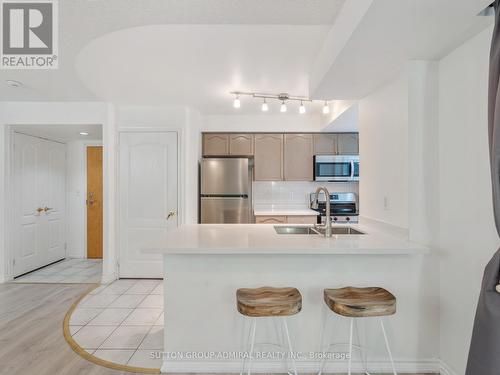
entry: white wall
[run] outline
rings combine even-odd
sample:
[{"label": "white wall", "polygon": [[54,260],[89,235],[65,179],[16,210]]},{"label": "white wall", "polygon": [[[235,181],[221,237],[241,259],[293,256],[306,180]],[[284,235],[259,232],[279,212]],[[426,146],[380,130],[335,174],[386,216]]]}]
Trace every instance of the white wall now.
[{"label": "white wall", "polygon": [[259,132],[312,132],[321,131],[322,128],[321,115],[315,115],[283,114],[278,114],[241,115],[219,115],[205,116],[203,119],[202,131],[220,131],[229,132],[233,131],[238,132],[244,131]]},{"label": "white wall", "polygon": [[488,155],[487,120],[488,60],[492,29],[490,28],[463,44],[439,62],[439,119],[440,219],[440,241],[439,245],[441,286],[441,359],[457,374],[464,374],[476,305],[484,266],[500,244],[494,225]]},{"label": "white wall", "polygon": [[439,107],[438,72],[439,64],[435,61],[410,61],[407,66],[408,78],[408,155],[409,185],[408,189],[409,235],[411,240],[435,246],[438,240],[440,211],[435,208],[439,206],[439,154],[438,135]]},{"label": "white wall", "polygon": [[361,200],[360,209],[362,216],[404,228],[408,228],[408,165],[408,78],[405,70],[397,79],[361,100],[359,104],[360,160],[361,175],[359,188]]}]

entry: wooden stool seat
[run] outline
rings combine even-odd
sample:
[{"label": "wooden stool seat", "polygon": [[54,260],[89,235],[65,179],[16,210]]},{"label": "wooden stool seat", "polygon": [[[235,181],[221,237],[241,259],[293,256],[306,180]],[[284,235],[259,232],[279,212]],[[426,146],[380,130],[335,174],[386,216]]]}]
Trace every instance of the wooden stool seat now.
[{"label": "wooden stool seat", "polygon": [[347,287],[336,289],[324,289],[324,301],[332,311],[340,315],[348,317],[377,317],[391,315],[395,314],[396,310],[396,298],[388,291],[382,288],[377,287],[355,288],[357,287]]},{"label": "wooden stool seat", "polygon": [[302,297],[299,291],[295,288],[284,288],[263,287],[259,288],[246,288],[238,289],[236,294],[237,300],[237,308],[240,313],[246,316],[255,317],[264,317],[287,316],[294,315],[301,311],[302,305]]}]

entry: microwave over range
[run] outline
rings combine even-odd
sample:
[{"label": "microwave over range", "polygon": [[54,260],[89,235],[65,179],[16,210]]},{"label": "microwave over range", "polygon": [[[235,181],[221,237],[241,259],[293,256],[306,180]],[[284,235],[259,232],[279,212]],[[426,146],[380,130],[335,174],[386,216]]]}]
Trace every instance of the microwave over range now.
[{"label": "microwave over range", "polygon": [[359,181],[359,155],[314,155],[314,181]]}]

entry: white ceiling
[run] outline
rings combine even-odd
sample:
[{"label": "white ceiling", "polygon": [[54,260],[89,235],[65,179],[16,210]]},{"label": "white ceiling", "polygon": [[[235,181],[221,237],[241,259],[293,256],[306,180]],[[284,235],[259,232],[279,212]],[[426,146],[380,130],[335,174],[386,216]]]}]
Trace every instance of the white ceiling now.
[{"label": "white ceiling", "polygon": [[[294,25],[316,27],[320,25],[329,25],[333,24],[345,0],[167,0],[73,0],[59,2],[60,15],[59,20],[59,70],[7,71],[0,71],[0,100],[6,101],[29,100],[33,101],[100,100],[97,96],[83,85],[76,74],[75,65],[77,55],[89,42],[106,34],[123,29],[147,25],[286,25],[290,27]],[[25,84],[23,88],[13,89],[6,86],[3,81],[7,79],[19,80]],[[267,79],[273,79],[274,71],[267,71]],[[295,57],[300,58],[301,51],[297,49]],[[182,35],[178,34],[172,37],[183,39]],[[159,77],[163,73],[163,69],[156,72]],[[126,75],[122,81],[132,79]],[[280,49],[272,52],[280,55]],[[98,64],[107,63],[99,59]],[[205,49],[211,50],[208,44]],[[143,57],[148,61],[148,55]],[[132,76],[139,72],[134,71]],[[223,38],[220,43],[225,43]]]},{"label": "white ceiling", "polygon": [[[76,66],[81,79],[98,98],[121,104],[144,104],[157,105],[167,103],[177,105],[192,105],[203,113],[220,114],[233,112],[231,91],[286,92],[297,95],[308,95],[308,71],[317,52],[321,46],[329,26],[239,25],[162,25],[128,29],[108,34],[91,42],[77,57]],[[252,99],[242,98],[243,106],[237,113],[246,113],[252,106]],[[253,101],[257,107],[261,103]]]},{"label": "white ceiling", "polygon": [[[318,84],[311,88],[311,96],[321,98],[349,100],[362,98],[401,72],[408,60],[437,60],[443,57],[466,40],[492,24],[494,17],[478,17],[478,13],[492,2],[492,0],[374,0],[366,13],[347,43],[337,55],[334,61],[330,61],[330,67],[327,73],[314,79]],[[311,75],[318,73],[312,71]]]},{"label": "white ceiling", "polygon": [[[357,0],[347,3],[343,0],[89,0],[60,1],[60,69],[53,71],[0,71],[0,100],[64,101],[69,100],[103,100],[126,104],[181,104],[196,107],[204,114],[258,113],[259,101],[243,99],[241,111],[234,111],[228,91],[235,90],[278,92],[332,99],[356,99],[362,97],[390,79],[401,70],[408,59],[437,59],[468,38],[491,24],[492,18],[475,17],[491,0]],[[1,82],[6,79],[19,80],[26,85],[21,88],[9,88]],[[275,103],[270,111],[278,111]],[[320,103],[314,108],[319,112]]]},{"label": "white ceiling", "polygon": [[[102,126],[97,124],[78,125],[70,124],[46,125],[40,125],[17,125],[13,126],[14,130],[21,133],[34,136],[48,139],[66,143],[67,142],[81,140],[90,140],[94,141],[102,140]],[[81,132],[88,132],[87,136],[78,134]]]}]

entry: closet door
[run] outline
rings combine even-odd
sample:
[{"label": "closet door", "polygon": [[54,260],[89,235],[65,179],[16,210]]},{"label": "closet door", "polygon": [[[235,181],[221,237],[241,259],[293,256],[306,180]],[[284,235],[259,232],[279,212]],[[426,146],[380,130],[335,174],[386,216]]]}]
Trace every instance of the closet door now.
[{"label": "closet door", "polygon": [[66,253],[65,244],[65,229],[66,175],[66,146],[60,143],[48,141],[44,141],[47,154],[47,169],[46,173],[47,179],[47,189],[43,192],[46,194],[43,200],[43,208],[44,210],[42,218],[46,229],[47,264],[64,258]]},{"label": "closet door", "polygon": [[17,276],[41,267],[65,257],[65,149],[65,145],[17,133],[14,133],[13,177],[14,185],[14,213],[15,217],[13,245],[14,259],[13,275]]},{"label": "closet door", "polygon": [[163,277],[162,257],[158,254],[143,253],[144,249],[162,243],[162,239],[167,232],[177,227],[178,192],[177,187],[178,166],[177,157],[177,132],[126,132],[120,134],[120,175],[119,179],[120,215],[119,229],[120,237],[120,243],[119,276],[125,278],[159,278]]}]

